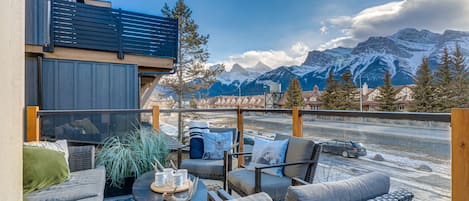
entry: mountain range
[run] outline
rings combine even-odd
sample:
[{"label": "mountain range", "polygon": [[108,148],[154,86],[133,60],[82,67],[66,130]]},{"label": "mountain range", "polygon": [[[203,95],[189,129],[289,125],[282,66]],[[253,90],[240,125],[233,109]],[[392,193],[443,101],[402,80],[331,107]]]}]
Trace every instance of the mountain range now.
[{"label": "mountain range", "polygon": [[447,30],[440,34],[425,30],[419,30],[411,28],[405,28],[389,36],[373,36],[351,48],[339,47],[322,51],[316,50],[309,52],[304,62],[300,65],[272,68],[261,62],[252,67],[244,67],[238,64],[234,64],[230,71],[225,71],[217,76],[218,81],[213,84],[211,88],[203,92],[209,96],[230,95],[237,95],[239,91],[243,95],[259,95],[268,90],[267,83],[274,82],[281,84],[282,91],[286,90],[291,79],[297,77],[304,91],[312,90],[314,85],[318,85],[321,90],[325,87],[325,81],[329,72],[332,71],[336,79],[340,79],[341,74],[348,69],[352,72],[355,83],[366,83],[372,88],[382,85],[384,72],[389,71],[392,76],[392,85],[400,85],[411,84],[423,57],[428,57],[431,68],[435,71],[445,46],[451,52],[455,49],[456,43],[460,46],[466,58],[466,63],[469,64],[469,32]]}]

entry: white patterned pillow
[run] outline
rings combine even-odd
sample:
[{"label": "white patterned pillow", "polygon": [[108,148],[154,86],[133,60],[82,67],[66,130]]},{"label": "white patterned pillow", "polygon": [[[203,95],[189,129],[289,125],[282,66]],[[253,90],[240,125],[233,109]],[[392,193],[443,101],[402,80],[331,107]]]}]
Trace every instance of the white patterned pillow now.
[{"label": "white patterned pillow", "polygon": [[226,131],[228,132],[218,133],[213,132],[205,133],[203,135],[204,150],[203,159],[208,160],[219,160],[223,159],[224,155],[224,151],[230,149],[232,146],[233,139],[233,135],[231,131]]},{"label": "white patterned pillow", "polygon": [[36,142],[25,142],[24,145],[29,146],[39,147],[49,149],[51,150],[63,152],[64,154],[65,159],[68,165],[69,154],[67,142],[66,140],[58,140],[55,142],[40,141]]},{"label": "white patterned pillow", "polygon": [[[266,140],[259,138],[255,138],[253,147],[252,152],[252,158],[247,168],[253,170],[254,170],[254,167],[261,165],[273,165],[280,164],[285,162],[286,153],[288,146],[288,139],[271,141],[272,140]],[[269,174],[279,176],[283,176],[283,170],[282,166],[277,168],[268,168],[263,170],[263,172]]]}]

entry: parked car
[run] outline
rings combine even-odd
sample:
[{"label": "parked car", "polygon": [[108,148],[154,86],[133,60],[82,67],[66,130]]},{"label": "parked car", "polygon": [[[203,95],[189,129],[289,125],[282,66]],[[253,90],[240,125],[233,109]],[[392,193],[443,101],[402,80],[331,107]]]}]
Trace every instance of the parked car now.
[{"label": "parked car", "polygon": [[346,140],[334,139],[334,140],[323,142],[319,144],[322,145],[322,152],[329,153],[338,154],[336,155],[341,155],[344,157],[353,157],[357,158],[360,156],[366,156],[367,153],[366,150],[361,143],[348,140]]}]

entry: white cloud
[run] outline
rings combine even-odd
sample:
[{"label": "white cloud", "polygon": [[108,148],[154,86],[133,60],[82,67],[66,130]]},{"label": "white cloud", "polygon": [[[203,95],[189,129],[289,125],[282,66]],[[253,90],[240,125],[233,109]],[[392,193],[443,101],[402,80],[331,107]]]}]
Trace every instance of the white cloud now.
[{"label": "white cloud", "polygon": [[293,44],[289,49],[285,50],[252,51],[248,51],[241,54],[237,55],[230,56],[228,60],[220,61],[212,63],[207,64],[208,66],[216,64],[223,63],[227,70],[231,69],[232,65],[237,63],[244,67],[251,67],[260,61],[264,63],[273,68],[276,68],[281,66],[300,65],[305,59],[310,48],[306,44],[299,42]]},{"label": "white cloud", "polygon": [[327,26],[323,25],[320,27],[320,32],[322,35],[326,35],[328,33],[328,29]]},{"label": "white cloud", "polygon": [[396,32],[401,29],[409,27],[420,29],[426,29],[437,32],[441,32],[448,29],[463,30],[469,30],[469,0],[404,0],[402,1],[392,2],[377,6],[372,7],[365,9],[353,16],[342,16],[329,19],[326,23],[329,29],[334,28],[338,29],[345,35],[334,39],[320,46],[321,49],[343,46],[352,47],[358,42],[365,40],[371,36],[389,35]]},{"label": "white cloud", "polygon": [[342,36],[344,37],[339,37],[325,43],[319,46],[318,50],[322,50],[334,48],[339,47],[351,47],[358,43],[359,41],[351,36]]}]

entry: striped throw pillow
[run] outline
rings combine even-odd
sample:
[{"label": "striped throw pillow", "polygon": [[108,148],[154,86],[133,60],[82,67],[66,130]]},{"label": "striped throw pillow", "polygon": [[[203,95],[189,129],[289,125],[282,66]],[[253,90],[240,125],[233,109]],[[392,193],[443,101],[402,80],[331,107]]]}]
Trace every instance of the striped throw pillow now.
[{"label": "striped throw pillow", "polygon": [[190,145],[190,149],[189,153],[191,159],[200,159],[203,157],[204,151],[204,144],[203,139],[204,133],[209,133],[209,124],[208,122],[198,121],[190,121],[189,124]]}]

